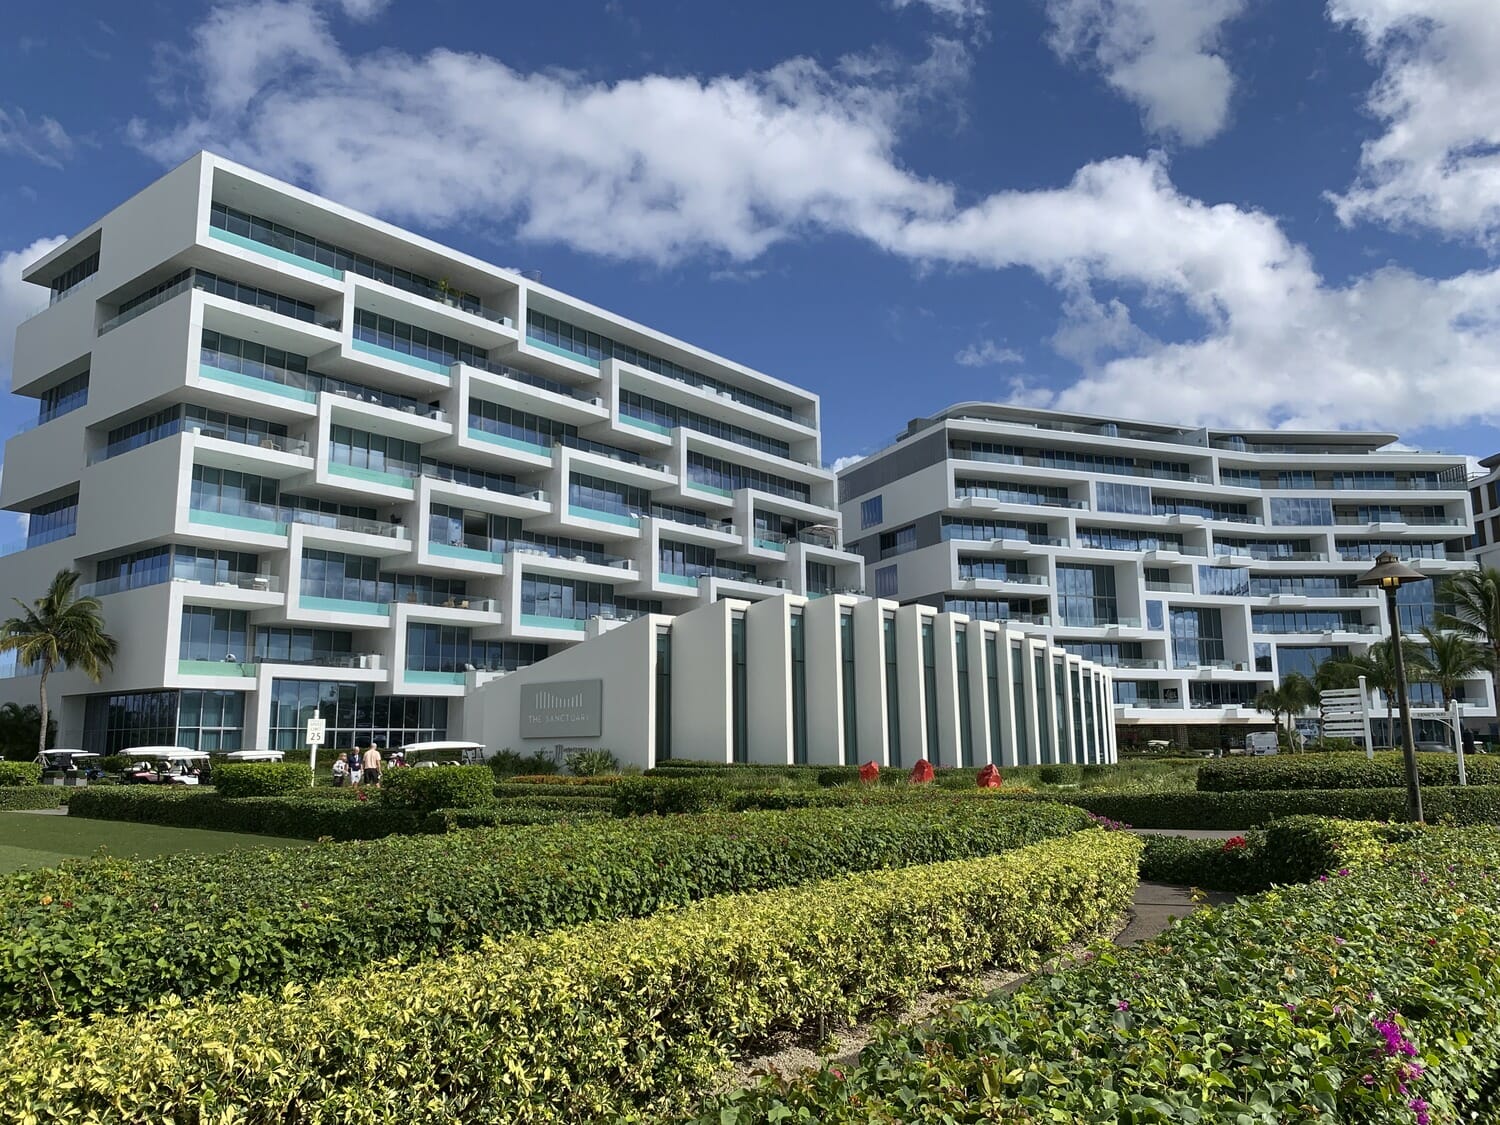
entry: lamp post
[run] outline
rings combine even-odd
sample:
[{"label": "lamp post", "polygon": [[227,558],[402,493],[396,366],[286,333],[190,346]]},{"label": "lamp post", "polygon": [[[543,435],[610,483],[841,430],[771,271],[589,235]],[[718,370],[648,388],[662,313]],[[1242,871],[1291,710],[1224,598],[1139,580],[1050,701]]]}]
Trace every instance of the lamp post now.
[{"label": "lamp post", "polygon": [[1429,580],[1422,573],[1401,563],[1393,553],[1386,551],[1377,556],[1375,567],[1355,581],[1357,585],[1378,587],[1384,591],[1390,624],[1390,639],[1396,684],[1396,693],[1400,719],[1407,792],[1407,814],[1409,821],[1422,823],[1423,815],[1413,733],[1408,701],[1406,678],[1397,605],[1397,590],[1407,583]]}]

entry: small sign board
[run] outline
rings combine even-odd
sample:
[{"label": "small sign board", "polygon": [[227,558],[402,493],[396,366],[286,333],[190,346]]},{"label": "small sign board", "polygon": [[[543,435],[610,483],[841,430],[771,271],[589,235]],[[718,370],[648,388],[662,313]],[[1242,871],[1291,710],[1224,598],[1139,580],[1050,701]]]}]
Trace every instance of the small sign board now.
[{"label": "small sign board", "polygon": [[597,737],[602,734],[602,679],[524,684],[519,689],[519,735],[524,738]]},{"label": "small sign board", "polygon": [[320,717],[314,717],[307,720],[305,738],[306,744],[311,747],[321,746],[325,742],[326,734],[326,721]]}]

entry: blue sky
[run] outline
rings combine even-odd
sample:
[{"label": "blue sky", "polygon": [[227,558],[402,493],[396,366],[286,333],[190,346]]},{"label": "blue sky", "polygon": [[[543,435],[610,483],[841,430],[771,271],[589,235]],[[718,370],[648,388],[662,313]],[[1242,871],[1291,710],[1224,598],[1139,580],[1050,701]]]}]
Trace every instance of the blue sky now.
[{"label": "blue sky", "polygon": [[[1483,456],[1500,444],[1500,31],[1492,0],[834,0],[754,4],[553,0],[548,5],[417,0],[237,0],[93,5],[79,2],[9,12],[0,60],[0,366],[7,364],[13,327],[37,301],[16,279],[23,262],[81,227],[200,147],[211,148],[499,263],[542,270],[548,283],[821,393],[829,460],[878,449],[910,418],[964,399],[1007,399],[1110,414],[1230,426],[1371,426],[1398,432],[1413,445]],[[0,408],[7,429],[35,408],[15,398]]]}]

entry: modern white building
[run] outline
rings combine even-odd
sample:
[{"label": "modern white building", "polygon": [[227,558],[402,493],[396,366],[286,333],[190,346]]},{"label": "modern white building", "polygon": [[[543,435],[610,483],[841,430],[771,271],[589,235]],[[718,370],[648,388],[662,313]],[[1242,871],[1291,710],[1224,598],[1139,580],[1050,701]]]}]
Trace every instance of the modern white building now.
[{"label": "modern white building", "polygon": [[[37,401],[37,419],[6,443],[0,506],[28,517],[26,541],[0,561],[0,589],[28,599],[40,595],[55,571],[74,567],[103,604],[122,651],[102,685],[66,672],[49,683],[64,744],[104,750],[163,742],[207,749],[299,746],[305,720],[320,707],[334,747],[372,736],[391,744],[458,734],[467,695],[490,675],[527,665],[582,639],[590,619],[681,613],[729,596],[741,602],[861,588],[862,559],[841,549],[834,475],[821,466],[818,397],[542,285],[206,153],[192,158],[29,267],[24,279],[51,291],[51,304],[18,329],[12,391]],[[37,690],[23,667],[0,683],[0,699],[32,702]]]},{"label": "modern white building", "polygon": [[1474,525],[1470,548],[1470,556],[1480,566],[1486,568],[1500,568],[1500,452],[1481,459],[1479,463],[1484,473],[1469,482]]},{"label": "modern white building", "polygon": [[813,598],[789,595],[755,603],[726,598],[675,617],[652,614],[620,626],[592,622],[590,641],[489,682],[474,693],[465,709],[465,737],[490,747],[525,753],[595,746],[608,748],[625,764],[647,767],[668,759],[775,764],[878,765],[909,770],[921,758],[943,768],[1116,761],[1109,670],[1005,625],[919,605],[840,595]]},{"label": "modern white building", "polygon": [[[1387,549],[1434,579],[1401,588],[1400,623],[1408,634],[1431,622],[1440,579],[1472,565],[1464,557],[1472,526],[1464,458],[1394,450],[1395,434],[1339,432],[1260,432],[1196,429],[985,403],[964,403],[911,423],[895,443],[840,473],[840,499],[849,546],[863,554],[871,594],[999,622],[1046,638],[1112,670],[1115,716],[1121,724],[1160,727],[1265,725],[1254,698],[1290,670],[1310,674],[1324,660],[1362,651],[1388,633],[1383,601],[1355,580]],[[1478,720],[1496,713],[1487,676],[1464,685],[1464,712]],[[1438,703],[1434,684],[1412,685],[1418,707]]]}]

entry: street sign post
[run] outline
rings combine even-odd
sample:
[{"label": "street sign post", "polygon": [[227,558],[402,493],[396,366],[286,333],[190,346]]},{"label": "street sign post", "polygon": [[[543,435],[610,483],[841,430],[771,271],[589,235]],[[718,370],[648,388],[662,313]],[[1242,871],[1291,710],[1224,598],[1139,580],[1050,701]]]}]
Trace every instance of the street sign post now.
[{"label": "street sign post", "polygon": [[1320,715],[1324,737],[1364,738],[1367,757],[1373,757],[1373,744],[1368,707],[1368,698],[1365,678],[1360,676],[1358,688],[1323,691],[1320,695]]},{"label": "street sign post", "polygon": [[311,784],[315,785],[317,748],[324,743],[326,736],[326,722],[319,714],[308,719],[306,727],[305,739],[310,751],[310,772],[312,776]]}]

